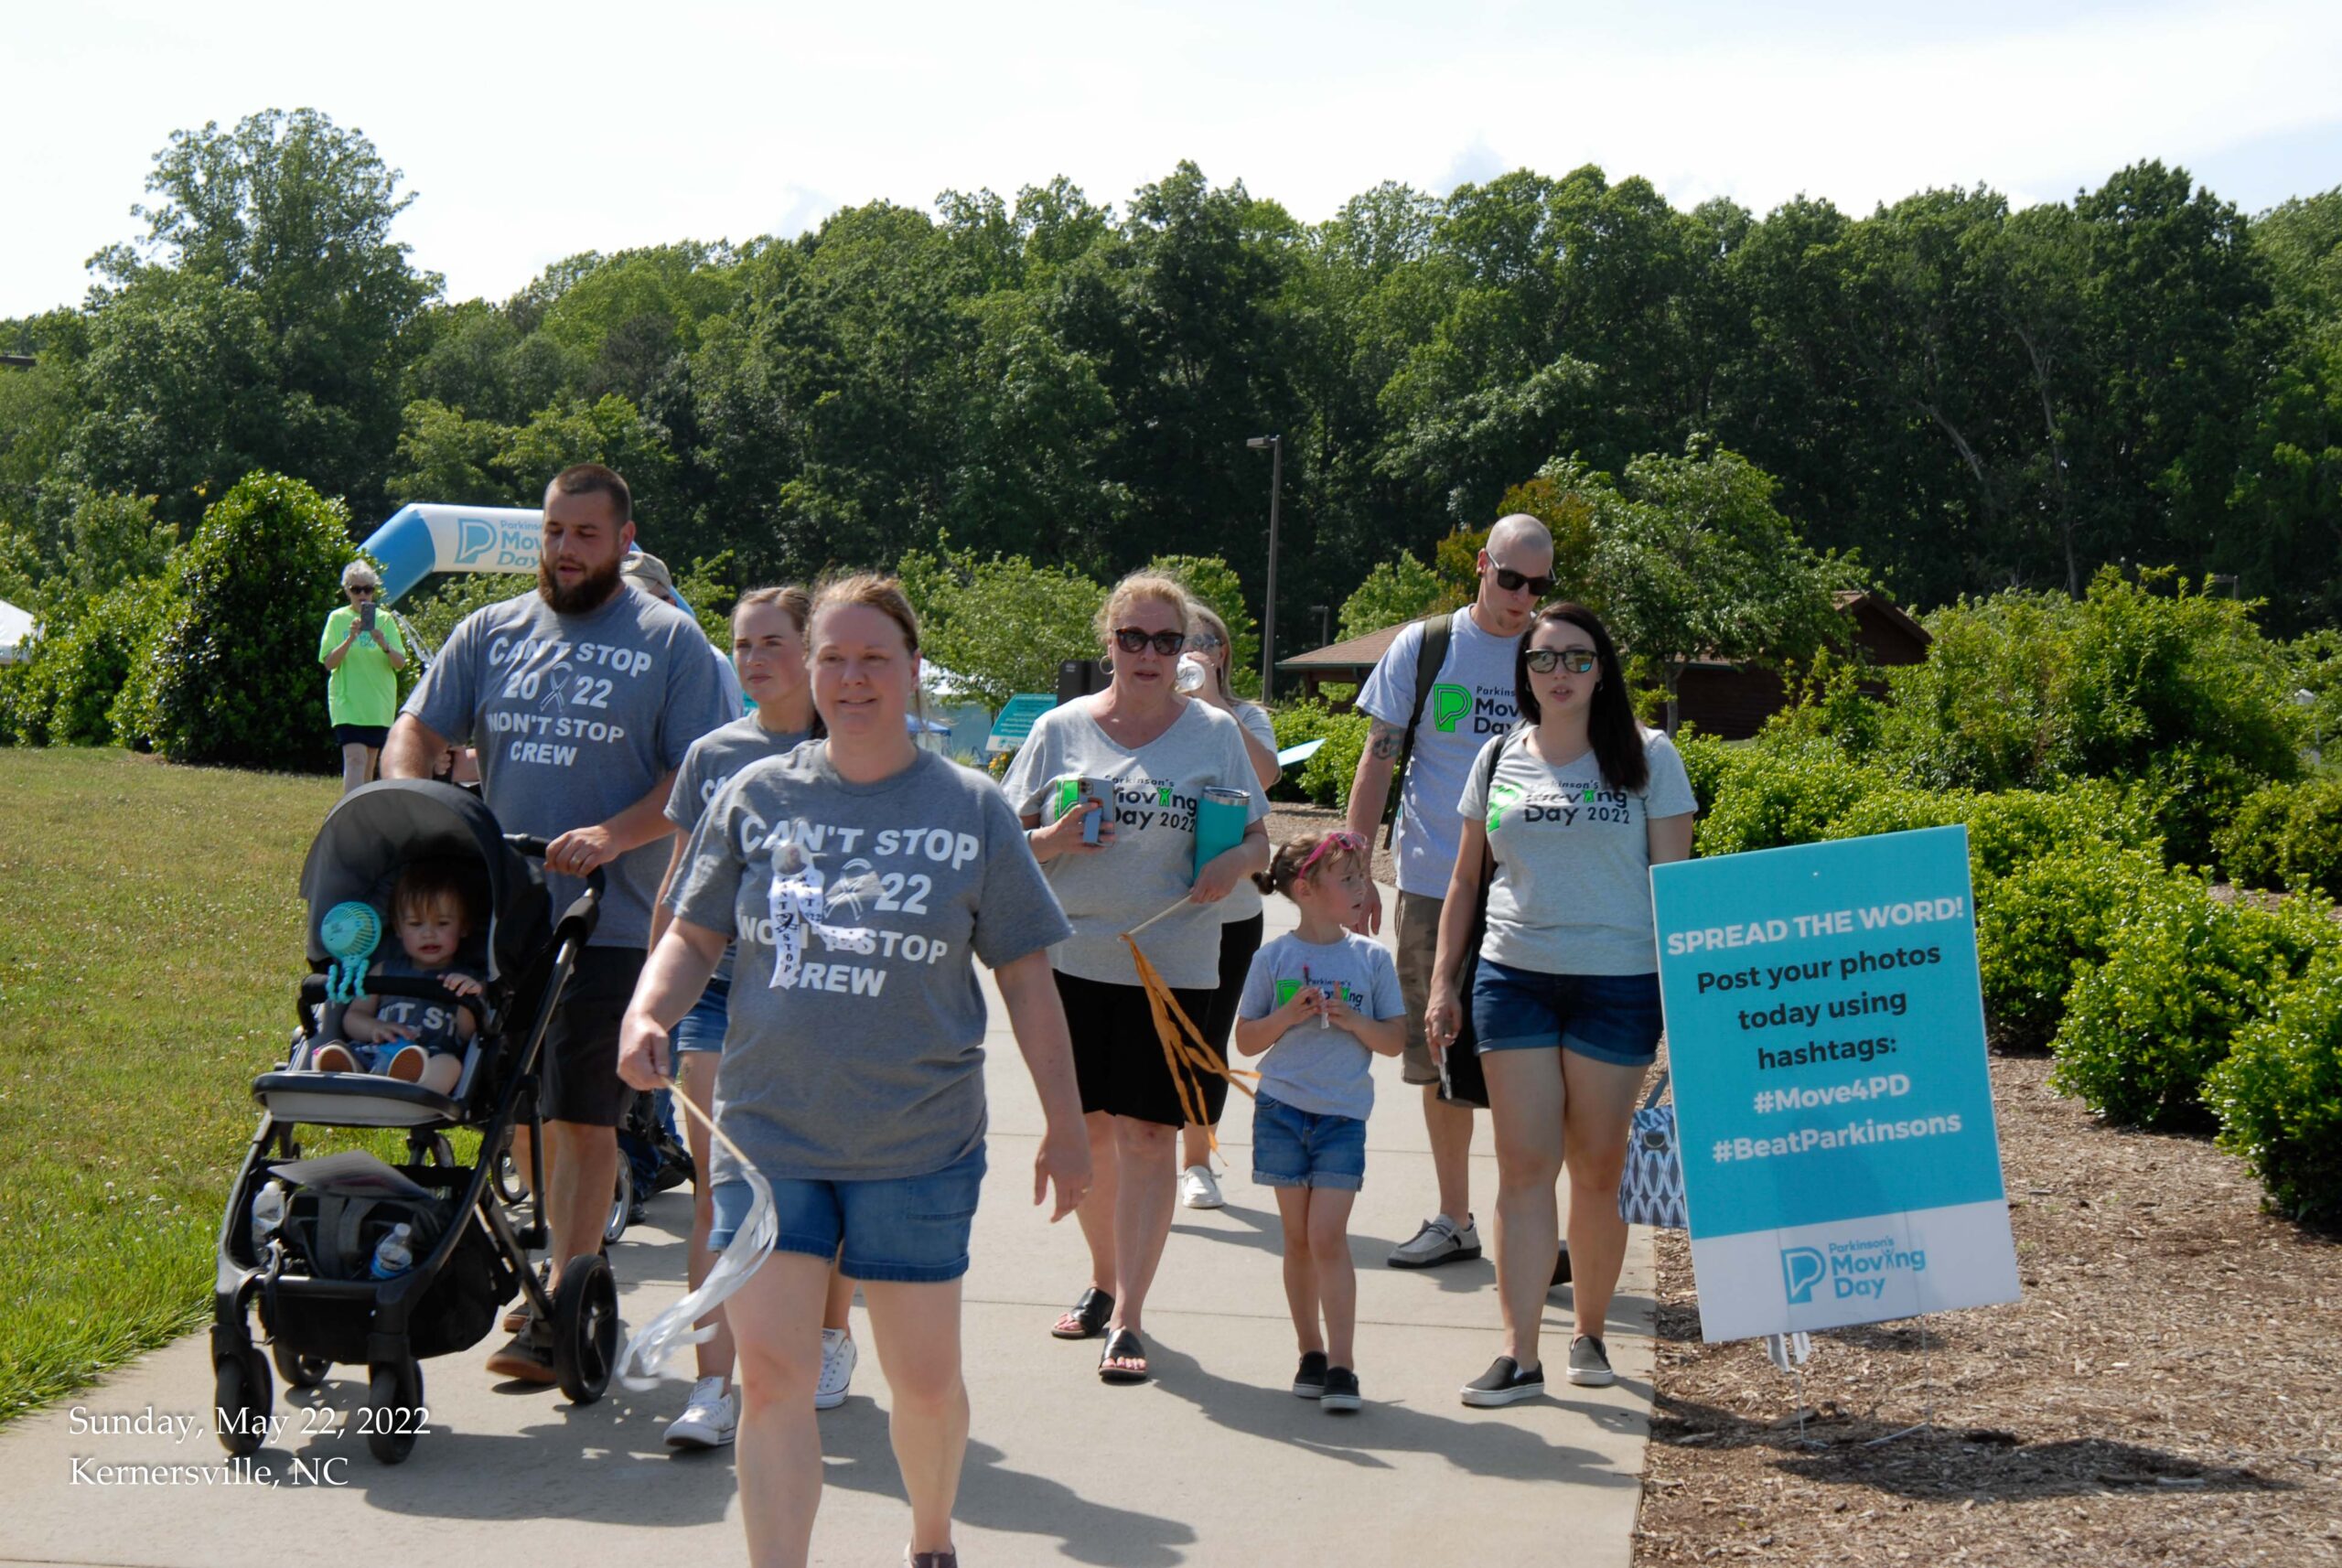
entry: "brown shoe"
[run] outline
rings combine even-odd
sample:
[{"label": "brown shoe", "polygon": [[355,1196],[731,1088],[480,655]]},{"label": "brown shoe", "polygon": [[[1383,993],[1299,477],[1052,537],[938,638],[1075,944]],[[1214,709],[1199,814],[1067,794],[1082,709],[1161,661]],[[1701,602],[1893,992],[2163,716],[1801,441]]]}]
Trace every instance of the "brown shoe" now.
[{"label": "brown shoe", "polygon": [[396,1080],[413,1083],[421,1081],[428,1058],[428,1054],[423,1047],[410,1044],[397,1052],[387,1067],[385,1075]]},{"label": "brown shoe", "polygon": [[485,1364],[489,1373],[511,1380],[548,1386],[557,1382],[551,1348],[534,1325],[525,1326],[502,1348],[490,1356]]}]

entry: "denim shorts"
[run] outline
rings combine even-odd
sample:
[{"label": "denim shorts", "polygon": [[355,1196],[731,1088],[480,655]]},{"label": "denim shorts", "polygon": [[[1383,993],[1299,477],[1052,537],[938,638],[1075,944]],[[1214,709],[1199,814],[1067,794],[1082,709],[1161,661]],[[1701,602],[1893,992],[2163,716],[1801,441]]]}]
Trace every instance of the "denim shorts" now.
[{"label": "denim shorts", "polygon": [[1509,966],[1481,956],[1469,1004],[1479,1052],[1559,1047],[1592,1059],[1626,1067],[1648,1066],[1653,1061],[1663,1027],[1658,975],[1558,975]]},{"label": "denim shorts", "polygon": [[1256,1097],[1253,1116],[1253,1181],[1271,1187],[1316,1187],[1357,1192],[1361,1188],[1366,1153],[1365,1121],[1355,1117],[1305,1112],[1262,1094]]},{"label": "denim shorts", "polygon": [[[865,1282],[944,1283],[962,1276],[970,1266],[969,1240],[987,1162],[981,1144],[972,1153],[938,1172],[914,1177],[833,1181],[779,1179],[771,1181],[779,1224],[776,1251],[838,1260],[842,1273]],[[751,1209],[752,1191],[744,1179],[716,1184],[711,1195],[713,1220],[707,1244],[717,1252],[729,1244]]]},{"label": "denim shorts", "polygon": [[712,978],[695,1004],[670,1033],[671,1051],[675,1057],[693,1052],[721,1053],[728,1026],[728,981]]}]

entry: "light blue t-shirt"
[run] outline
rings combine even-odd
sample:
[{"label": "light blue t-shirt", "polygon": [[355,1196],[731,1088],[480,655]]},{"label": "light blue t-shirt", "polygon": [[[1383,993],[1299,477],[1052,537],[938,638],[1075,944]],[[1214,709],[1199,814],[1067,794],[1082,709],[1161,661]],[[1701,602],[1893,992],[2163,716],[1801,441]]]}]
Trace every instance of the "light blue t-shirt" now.
[{"label": "light blue t-shirt", "polygon": [[[1401,807],[1393,841],[1397,883],[1402,892],[1444,899],[1460,850],[1461,823],[1455,809],[1475,760],[1490,736],[1510,731],[1519,716],[1515,682],[1519,638],[1496,636],[1480,629],[1468,606],[1452,614],[1449,650],[1425,698],[1406,776],[1400,783]],[[1403,729],[1413,708],[1416,669],[1426,624],[1418,620],[1402,628],[1373,670],[1357,699],[1357,707],[1371,717]]]},{"label": "light blue t-shirt", "polygon": [[[1239,1016],[1249,1021],[1267,1017],[1305,986],[1338,993],[1348,1005],[1362,1015],[1379,1022],[1401,1016],[1405,1010],[1391,954],[1376,940],[1347,931],[1338,942],[1320,945],[1303,941],[1296,933],[1286,933],[1264,944],[1253,957],[1239,1002]],[[1310,1018],[1284,1032],[1262,1060],[1260,1092],[1305,1112],[1367,1119],[1373,1102],[1370,1048],[1348,1030],[1321,1018]]]}]

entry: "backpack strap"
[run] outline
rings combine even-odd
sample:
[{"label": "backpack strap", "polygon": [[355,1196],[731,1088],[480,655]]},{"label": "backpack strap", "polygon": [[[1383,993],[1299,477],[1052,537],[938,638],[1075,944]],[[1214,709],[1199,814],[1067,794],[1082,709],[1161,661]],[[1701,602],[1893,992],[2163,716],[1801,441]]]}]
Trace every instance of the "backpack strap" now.
[{"label": "backpack strap", "polygon": [[1396,822],[1403,808],[1403,797],[1419,725],[1430,689],[1445,661],[1453,633],[1453,612],[1426,619],[1416,659],[1413,702],[1391,790],[1385,810],[1384,848],[1392,846]]},{"label": "backpack strap", "polygon": [[[1500,735],[1494,744],[1487,747],[1476,771],[1478,794],[1484,801],[1488,800],[1504,748],[1519,732],[1515,730]],[[1476,930],[1485,930],[1487,907],[1492,886],[1495,866],[1492,843],[1484,833],[1476,915]]]}]

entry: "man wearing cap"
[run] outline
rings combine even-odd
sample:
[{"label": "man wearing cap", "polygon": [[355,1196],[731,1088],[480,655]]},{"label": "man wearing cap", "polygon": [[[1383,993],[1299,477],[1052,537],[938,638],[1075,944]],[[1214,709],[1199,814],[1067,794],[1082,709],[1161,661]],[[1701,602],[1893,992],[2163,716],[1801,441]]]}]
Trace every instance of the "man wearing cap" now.
[{"label": "man wearing cap", "polygon": [[[620,575],[629,585],[661,602],[690,613],[676,591],[671,572],[661,558],[637,548],[621,559]],[[710,642],[717,665],[717,678],[725,693],[727,720],[746,713],[745,696],[729,653]]]},{"label": "man wearing cap", "polygon": [[[555,909],[575,898],[597,868],[606,878],[597,922],[553,1017],[544,1043],[545,1212],[551,1231],[553,1285],[566,1262],[596,1253],[617,1185],[618,1128],[630,1091],[617,1075],[618,1026],[646,958],[652,903],[668,859],[665,806],[690,743],[729,720],[704,634],[689,617],[625,585],[619,564],[634,537],[630,493],[622,477],[597,464],[565,468],[545,490],[538,583],[534,590],[477,610],[457,625],[398,718],[382,760],[389,777],[427,779],[450,743],[478,746],[484,799],[505,829],[550,841],[543,858]],[[549,1327],[524,1314],[514,1339],[489,1359],[489,1370],[523,1382],[554,1382]]]},{"label": "man wearing cap", "polygon": [[342,572],[341,584],[348,602],[331,611],[321,636],[318,658],[328,672],[328,711],[342,757],[344,794],[371,780],[397,709],[397,672],[408,661],[398,627],[386,614],[378,616],[381,579],[373,567],[362,560],[351,562]]}]

